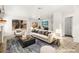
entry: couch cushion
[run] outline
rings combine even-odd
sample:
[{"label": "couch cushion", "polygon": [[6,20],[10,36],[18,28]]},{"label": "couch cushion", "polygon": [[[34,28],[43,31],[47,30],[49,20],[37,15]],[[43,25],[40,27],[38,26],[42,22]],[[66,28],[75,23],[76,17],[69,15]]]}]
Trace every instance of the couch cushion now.
[{"label": "couch cushion", "polygon": [[49,37],[41,34],[36,33],[32,33],[32,37],[33,36],[40,39],[44,41],[49,42],[48,38]]}]

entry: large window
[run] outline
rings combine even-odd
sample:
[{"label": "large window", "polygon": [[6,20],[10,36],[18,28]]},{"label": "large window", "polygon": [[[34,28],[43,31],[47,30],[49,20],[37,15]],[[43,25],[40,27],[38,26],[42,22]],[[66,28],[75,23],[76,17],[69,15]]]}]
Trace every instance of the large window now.
[{"label": "large window", "polygon": [[42,25],[45,30],[48,30],[48,20],[42,20]]}]

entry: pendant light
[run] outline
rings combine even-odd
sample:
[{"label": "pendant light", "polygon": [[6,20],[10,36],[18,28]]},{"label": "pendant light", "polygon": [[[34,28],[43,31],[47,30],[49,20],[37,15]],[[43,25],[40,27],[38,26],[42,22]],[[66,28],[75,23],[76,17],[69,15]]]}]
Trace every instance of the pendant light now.
[{"label": "pendant light", "polygon": [[0,24],[2,24],[6,22],[7,21],[3,19],[3,18],[5,14],[5,12],[4,5],[3,5],[0,11],[0,13],[2,16],[0,18]]},{"label": "pendant light", "polygon": [[0,23],[5,23],[7,21],[2,18],[0,18]]}]

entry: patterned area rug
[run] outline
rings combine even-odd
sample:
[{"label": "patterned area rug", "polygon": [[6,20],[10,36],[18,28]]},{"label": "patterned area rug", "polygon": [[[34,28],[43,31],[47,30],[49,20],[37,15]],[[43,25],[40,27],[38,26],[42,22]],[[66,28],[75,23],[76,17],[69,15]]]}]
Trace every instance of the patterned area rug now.
[{"label": "patterned area rug", "polygon": [[29,46],[25,48],[22,48],[22,47],[19,42],[16,38],[12,38],[12,39],[7,40],[7,46],[6,53],[40,53],[40,48],[45,45],[49,45],[48,44],[39,40],[36,40],[36,43]]}]

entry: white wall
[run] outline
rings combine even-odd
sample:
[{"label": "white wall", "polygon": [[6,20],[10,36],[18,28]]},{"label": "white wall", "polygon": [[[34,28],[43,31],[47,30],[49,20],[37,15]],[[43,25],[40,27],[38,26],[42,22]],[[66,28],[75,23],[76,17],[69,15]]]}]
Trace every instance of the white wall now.
[{"label": "white wall", "polygon": [[12,21],[10,17],[8,16],[9,17],[5,17],[3,18],[7,21],[4,25],[4,35],[11,35],[12,33]]},{"label": "white wall", "polygon": [[26,30],[27,34],[31,29],[30,30],[31,24],[30,22],[32,21],[28,18],[26,17],[19,16],[19,13],[18,16],[13,16],[7,15],[3,18],[6,20],[7,20],[7,21],[4,26],[4,34],[5,36],[14,34],[14,31],[12,29],[12,20],[15,19],[22,20],[26,20],[27,26],[28,28]]},{"label": "white wall", "polygon": [[[69,8],[66,9],[68,12],[65,11],[65,12],[63,13],[63,35],[65,32],[64,30],[65,30],[65,19],[66,17],[71,17],[71,16],[74,17],[72,18],[72,36],[73,36],[73,40],[74,40],[74,42],[79,42],[79,32],[78,32],[79,31],[79,6],[73,6],[73,7]],[[69,10],[69,11],[68,10]]]},{"label": "white wall", "polygon": [[[4,28],[6,34],[6,36],[8,32],[8,35],[12,34],[13,33],[12,28],[12,19],[16,19],[27,20],[28,25],[27,23],[27,25],[28,29],[27,27],[27,32],[29,32],[31,27],[31,22],[35,21],[38,22],[37,18],[41,15],[42,18],[46,18],[50,20],[49,14],[50,16],[49,9],[50,8],[45,7],[47,8],[42,11],[41,12],[39,15],[39,10],[37,8],[39,7],[35,8],[35,6],[18,6],[14,5],[16,6],[5,6],[5,15],[4,19],[8,20],[7,21]],[[51,27],[50,26],[50,28],[51,28]],[[10,31],[8,31],[8,30],[9,30]]]},{"label": "white wall", "polygon": [[[65,30],[65,18],[67,17],[71,17],[72,16],[73,17],[72,22],[72,34],[74,42],[79,42],[79,6],[73,6],[69,8],[67,8],[63,11],[65,12],[60,12],[54,13],[54,23],[53,28],[54,26],[54,31],[60,27],[59,25],[62,24],[61,28],[62,26],[62,33],[64,36]],[[66,12],[66,10],[67,10],[67,11]],[[69,10],[69,11],[68,12],[68,10]]]},{"label": "white wall", "polygon": [[[62,34],[61,35],[64,35],[64,30],[65,28],[64,28],[65,27],[65,19],[67,17],[73,16],[73,25],[72,26],[73,29],[72,29],[73,38],[75,42],[79,42],[79,34],[78,31],[79,31],[79,6],[75,6],[75,7],[70,6],[68,7],[68,6],[60,8],[61,9],[51,13],[51,14],[48,14],[48,15],[46,14],[46,17],[49,19],[49,22],[51,22],[51,20],[53,20],[53,24],[49,24],[49,27],[51,31],[52,28],[51,25],[53,25],[53,31],[56,31],[58,29],[62,31]],[[6,14],[5,16],[4,19],[6,19],[8,21],[6,22],[4,29],[6,33],[5,35],[9,35],[12,34],[14,32],[12,31],[12,19],[24,19],[24,20],[28,20],[29,22],[28,22],[28,26],[30,28],[31,25],[30,22],[32,20],[32,21],[38,21],[34,19],[33,20],[31,19],[31,20],[28,19],[33,16],[28,16],[31,15],[31,13],[32,11],[30,12],[31,9],[29,10],[29,9],[26,10],[26,9],[24,10],[24,9],[22,9],[22,8],[24,8],[23,6],[21,9],[20,7],[17,7],[17,6],[13,8],[13,7],[9,6],[9,7],[6,7]],[[43,13],[43,16],[45,16],[44,13],[48,11],[46,11]],[[53,18],[50,17],[51,15],[53,15]],[[65,8],[63,9],[63,8]],[[28,12],[28,11],[30,11]],[[30,12],[30,14],[29,13]],[[7,33],[9,33],[7,34]],[[29,8],[29,7],[28,7]],[[42,13],[41,13],[42,14]],[[29,14],[29,15],[28,15]],[[29,29],[28,30],[29,30]]]},{"label": "white wall", "polygon": [[79,42],[79,6],[75,6],[74,9],[74,13],[73,26],[73,34],[74,40],[75,42]]},{"label": "white wall", "polygon": [[[25,6],[24,7],[23,6],[5,6],[5,15],[4,18],[6,20],[8,21],[5,23],[5,25],[4,25],[4,32],[5,34],[4,35],[10,35],[14,33],[14,31],[12,30],[12,19],[27,20],[27,27],[28,27],[27,32],[29,32],[29,28],[30,28],[30,23],[29,24],[30,20],[29,19],[30,12],[29,12],[32,9],[28,10],[29,7],[27,7],[27,9],[25,9]],[[29,12],[29,13],[28,12]]]},{"label": "white wall", "polygon": [[[32,9],[32,5],[30,9],[30,6],[5,6],[5,13],[7,14],[5,15],[4,19],[6,19],[7,21],[5,26],[4,29],[6,33],[12,34],[11,33],[13,33],[13,31],[12,31],[12,19],[23,19],[23,20],[28,20],[28,30],[31,30],[29,29],[31,27],[31,24],[30,24],[32,21],[38,21],[38,20],[35,20],[36,18],[38,18],[39,15],[37,17],[34,17],[34,16],[36,16],[36,14],[37,12],[36,11],[38,11],[35,7],[35,10]],[[63,14],[61,12],[55,12],[53,13],[52,10],[51,13],[49,12],[51,10],[48,8],[43,10],[42,13],[40,13],[40,14],[42,18],[47,18],[49,20],[49,30],[52,30],[53,29],[53,31],[56,31],[57,29],[59,29],[63,31],[62,28],[63,28],[62,20],[63,21]],[[31,14],[33,12],[35,13],[35,15]],[[29,18],[32,18],[33,15],[33,19],[30,20]],[[53,9],[52,9],[53,10]],[[35,11],[36,10],[36,11]],[[52,21],[53,20],[53,21]],[[9,30],[9,31],[8,31]]]},{"label": "white wall", "polygon": [[63,36],[63,14],[60,12],[56,12],[54,13],[53,14],[53,30],[54,32],[58,31],[62,33],[59,35]]}]

